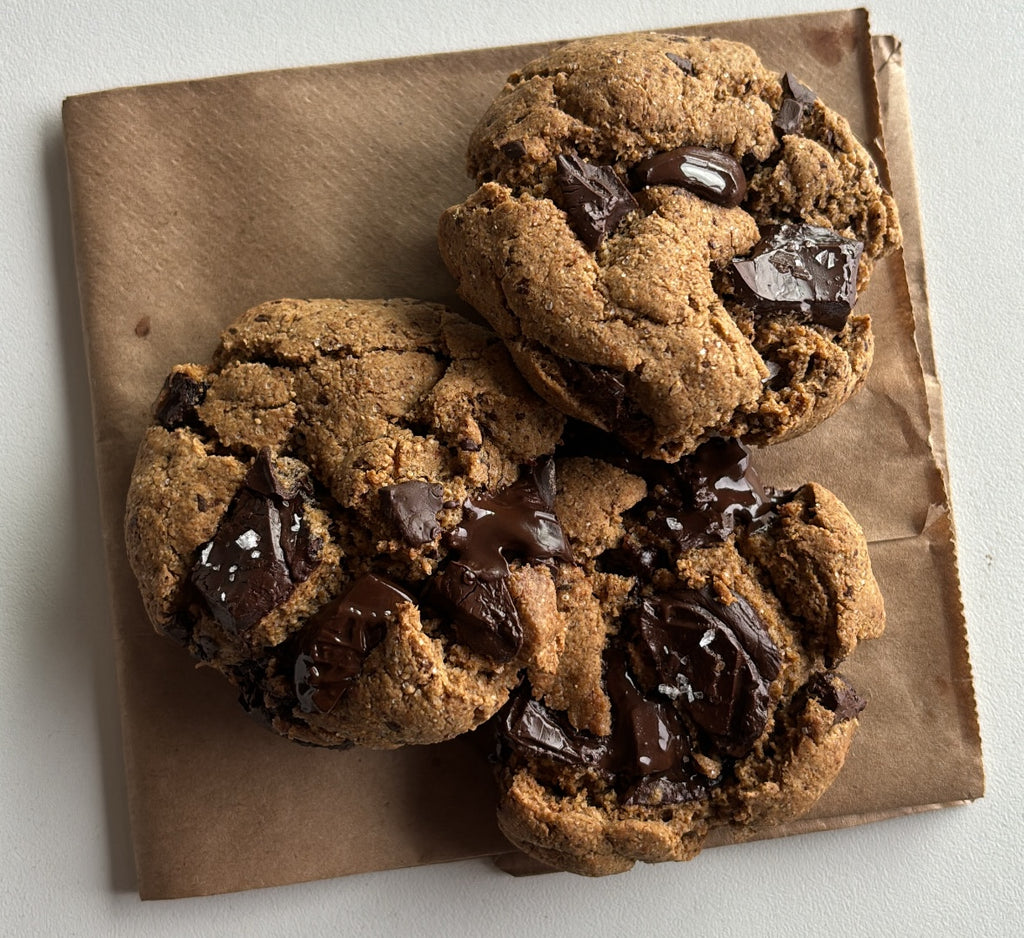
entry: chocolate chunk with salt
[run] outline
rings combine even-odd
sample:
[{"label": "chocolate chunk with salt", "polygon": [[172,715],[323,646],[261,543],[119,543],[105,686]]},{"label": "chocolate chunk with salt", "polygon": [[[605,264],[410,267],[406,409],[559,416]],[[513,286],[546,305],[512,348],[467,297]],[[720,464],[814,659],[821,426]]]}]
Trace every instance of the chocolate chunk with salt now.
[{"label": "chocolate chunk with salt", "polygon": [[714,438],[704,443],[691,455],[672,467],[655,464],[646,472],[646,464],[638,472],[652,483],[652,492],[642,506],[657,529],[680,549],[708,546],[726,540],[738,525],[762,520],[773,511],[773,505],[751,464],[749,450],[736,439]]},{"label": "chocolate chunk with salt", "polygon": [[414,602],[413,598],[395,584],[382,577],[368,573],[354,581],[346,591],[333,599],[310,618],[297,637],[297,651],[294,667],[294,683],[300,709],[308,713],[328,713],[338,704],[362,669],[363,663],[371,651],[383,641],[389,619],[394,617],[398,604]]},{"label": "chocolate chunk with salt", "polygon": [[197,419],[196,408],[204,401],[208,389],[205,382],[198,381],[182,371],[174,371],[166,379],[154,407],[154,417],[164,428],[169,430],[195,423]]},{"label": "chocolate chunk with salt", "polygon": [[608,235],[612,234],[623,219],[638,207],[636,200],[611,167],[589,163],[570,153],[556,156],[556,181],[561,194],[561,207],[567,214],[570,226],[588,250],[595,251]]},{"label": "chocolate chunk with salt", "polygon": [[748,752],[767,726],[770,685],[781,669],[781,655],[755,611],[739,596],[728,606],[715,598],[708,590],[680,590],[644,600],[637,615],[636,630],[641,649],[659,682],[658,690],[676,701],[676,705],[710,736],[718,753],[739,757]]},{"label": "chocolate chunk with salt", "polygon": [[783,93],[783,100],[773,122],[773,127],[780,136],[797,133],[800,129],[807,110],[818,99],[815,93],[797,80],[789,71],[783,75],[781,82]]},{"label": "chocolate chunk with salt", "polygon": [[277,475],[268,450],[264,449],[255,459],[212,539],[200,548],[199,557],[191,572],[191,581],[213,617],[229,632],[245,632],[291,595],[297,583],[304,582],[319,562],[322,541],[310,531],[304,514],[305,500],[303,483],[287,484]]},{"label": "chocolate chunk with salt", "polygon": [[803,224],[783,224],[767,228],[749,256],[732,260],[732,281],[738,300],[756,313],[794,313],[807,320],[837,331],[842,330],[856,301],[857,275],[863,242],[843,237],[831,229]]},{"label": "chocolate chunk with salt", "polygon": [[669,151],[658,153],[637,163],[630,171],[630,178],[635,186],[642,187],[663,184],[679,186],[708,201],[724,207],[736,207],[746,195],[747,187],[745,175],[739,162],[723,151],[700,146],[684,146]]},{"label": "chocolate chunk with salt", "polygon": [[410,480],[381,489],[381,495],[384,512],[398,529],[404,541],[412,548],[431,542],[441,531],[436,517],[443,507],[443,491],[442,486],[417,480]]}]

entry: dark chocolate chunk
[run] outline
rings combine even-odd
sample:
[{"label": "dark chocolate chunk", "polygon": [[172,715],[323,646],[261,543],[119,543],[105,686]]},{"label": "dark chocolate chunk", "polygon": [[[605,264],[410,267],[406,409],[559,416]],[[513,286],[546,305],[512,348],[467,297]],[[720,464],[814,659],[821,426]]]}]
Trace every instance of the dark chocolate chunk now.
[{"label": "dark chocolate chunk", "polygon": [[528,687],[524,684],[513,696],[498,718],[499,742],[521,754],[572,766],[599,766],[607,757],[609,739],[584,733],[572,727],[565,715],[551,710],[531,697]]},{"label": "dark chocolate chunk", "polygon": [[431,579],[423,599],[449,620],[454,639],[477,654],[499,663],[511,660],[521,649],[524,636],[516,607],[507,586],[507,574],[499,575],[479,570],[458,561],[450,561]]},{"label": "dark chocolate chunk", "polygon": [[443,491],[441,485],[415,480],[411,480],[383,488],[381,494],[384,512],[398,529],[404,541],[411,547],[417,547],[434,540],[441,530],[436,517],[443,507]]},{"label": "dark chocolate chunk", "polygon": [[624,424],[629,410],[626,394],[625,374],[611,369],[566,359],[560,359],[559,366],[563,378],[579,396],[602,415],[607,429],[614,431]]},{"label": "dark chocolate chunk", "polygon": [[767,228],[749,257],[732,259],[733,284],[738,300],[756,313],[796,313],[805,319],[837,331],[842,329],[856,300],[857,271],[863,248],[862,242],[842,237],[831,229],[807,225],[783,224]]},{"label": "dark chocolate chunk", "polygon": [[817,98],[816,94],[798,81],[792,73],[786,72],[781,81],[783,92],[783,99],[772,126],[780,136],[791,134],[799,132],[807,109],[813,105]]},{"label": "dark chocolate chunk", "polygon": [[305,712],[329,713],[338,703],[361,672],[366,656],[384,639],[388,620],[393,617],[399,604],[415,602],[410,595],[395,584],[379,576],[367,574],[354,581],[345,592],[332,600],[311,617],[297,637],[294,670],[294,681],[299,707]]},{"label": "dark chocolate chunk", "polygon": [[707,590],[681,590],[642,601],[635,626],[640,650],[659,682],[657,690],[674,700],[680,711],[689,715],[710,737],[715,749],[726,756],[743,756],[764,731],[768,720],[769,686],[781,669],[781,655],[755,611],[739,596],[729,605],[720,602]]},{"label": "dark chocolate chunk", "polygon": [[641,509],[660,533],[681,549],[707,546],[726,540],[739,525],[763,519],[773,511],[773,505],[750,462],[749,450],[736,439],[713,438],[703,444],[690,456],[683,459],[674,467],[655,464],[649,470],[645,464],[639,473],[652,482],[652,493],[641,504]]},{"label": "dark chocolate chunk", "polygon": [[699,146],[684,146],[669,151],[658,153],[636,164],[630,171],[630,178],[635,186],[642,187],[663,184],[679,186],[710,202],[725,207],[733,207],[739,204],[746,195],[747,185],[743,170],[739,162],[723,151]]},{"label": "dark chocolate chunk", "polygon": [[460,525],[446,536],[446,544],[457,554],[432,579],[423,598],[450,620],[455,640],[481,655],[498,662],[510,661],[522,647],[523,631],[507,583],[510,572],[507,560],[517,558],[529,563],[546,563],[558,560],[571,562],[572,556],[567,539],[553,511],[555,491],[554,461],[549,459],[535,468],[526,470],[518,481],[493,495],[484,494],[464,501]]},{"label": "dark chocolate chunk", "polygon": [[557,168],[556,179],[561,195],[561,206],[568,216],[569,224],[588,250],[595,251],[607,236],[613,233],[621,221],[639,206],[634,197],[610,166],[587,163],[574,154],[559,154],[556,158]]},{"label": "dark chocolate chunk", "polygon": [[511,140],[500,147],[501,151],[503,155],[512,160],[517,160],[526,155],[527,151],[525,146],[520,140]]},{"label": "dark chocolate chunk", "polygon": [[196,409],[204,400],[208,389],[206,383],[197,381],[182,371],[174,371],[167,378],[154,406],[154,418],[168,430],[193,424],[197,421]]},{"label": "dark chocolate chunk", "polygon": [[834,713],[834,724],[844,722],[854,718],[865,708],[866,702],[842,677],[834,672],[815,674],[808,683],[808,694]]},{"label": "dark chocolate chunk", "polygon": [[269,450],[264,449],[255,459],[212,539],[200,548],[199,557],[191,572],[191,581],[214,618],[230,632],[245,632],[290,596],[296,584],[305,581],[319,562],[322,541],[311,532],[304,515],[304,484],[287,485],[279,479],[272,464]]},{"label": "dark chocolate chunk", "polygon": [[665,56],[671,61],[687,75],[694,75],[693,63],[690,58],[676,54],[668,51]]},{"label": "dark chocolate chunk", "polygon": [[624,653],[616,649],[609,652],[606,664],[605,682],[613,713],[613,746],[605,762],[616,774],[636,778],[669,772],[680,766],[690,753],[689,741],[680,722],[678,715],[670,704],[648,698],[641,693],[627,667]]},{"label": "dark chocolate chunk", "polygon": [[448,536],[449,546],[458,551],[461,562],[474,571],[496,577],[508,576],[507,559],[517,557],[527,562],[571,561],[572,557],[566,537],[552,510],[554,494],[554,463],[549,460],[534,470],[527,470],[519,480],[494,495],[483,495],[464,501],[462,523]]}]

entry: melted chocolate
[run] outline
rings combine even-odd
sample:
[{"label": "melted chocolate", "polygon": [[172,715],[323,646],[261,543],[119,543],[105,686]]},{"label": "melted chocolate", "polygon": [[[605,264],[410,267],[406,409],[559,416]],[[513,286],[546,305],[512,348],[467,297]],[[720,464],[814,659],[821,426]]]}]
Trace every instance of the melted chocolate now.
[{"label": "melted chocolate", "polygon": [[581,766],[599,767],[607,760],[609,738],[598,737],[575,730],[564,715],[551,710],[531,697],[525,684],[512,698],[499,716],[498,727],[502,742],[520,753],[574,767]]},{"label": "melted chocolate", "polygon": [[384,639],[388,620],[393,617],[398,603],[414,603],[414,599],[396,585],[376,575],[368,574],[356,579],[346,591],[321,608],[306,624],[297,637],[297,651],[294,667],[294,683],[299,706],[306,713],[328,713],[338,704],[361,671],[365,658]]},{"label": "melted chocolate", "polygon": [[783,99],[773,123],[773,127],[780,137],[785,135],[799,133],[806,112],[814,103],[817,99],[816,94],[796,79],[791,73],[787,72],[782,79]]},{"label": "melted chocolate", "polygon": [[720,150],[697,146],[684,146],[665,152],[659,153],[641,161],[631,169],[630,176],[634,186],[641,187],[663,184],[679,186],[708,201],[724,207],[738,206],[746,195],[747,183],[740,163],[728,154]]},{"label": "melted chocolate", "polygon": [[417,547],[434,540],[441,530],[436,517],[443,507],[443,491],[441,485],[415,480],[411,480],[383,488],[381,494],[384,512],[398,529],[404,541],[411,547]]},{"label": "melted chocolate", "polygon": [[749,450],[735,439],[715,438],[704,443],[690,456],[674,466],[658,467],[651,494],[643,505],[655,529],[681,549],[706,546],[726,540],[738,525],[761,519],[772,511],[772,503],[751,466]]},{"label": "melted chocolate", "polygon": [[167,377],[154,407],[154,418],[168,430],[193,424],[197,421],[197,408],[204,400],[208,389],[206,384],[193,379],[183,372],[175,371]]},{"label": "melted chocolate", "polygon": [[708,591],[682,590],[642,602],[636,624],[639,648],[658,682],[657,689],[675,700],[678,707],[710,736],[715,751],[730,756],[743,756],[763,732],[768,721],[769,684],[780,672],[781,656],[756,612],[739,596],[728,606],[715,599]]},{"label": "melted chocolate", "polygon": [[733,284],[738,300],[756,313],[797,313],[807,320],[837,331],[842,329],[856,300],[857,273],[863,248],[862,242],[842,237],[831,229],[806,225],[784,224],[767,228],[750,256],[732,260]]},{"label": "melted chocolate", "polygon": [[322,541],[311,532],[304,515],[306,489],[303,484],[286,487],[275,473],[269,450],[263,449],[254,461],[212,539],[200,548],[199,557],[192,570],[191,581],[211,614],[229,632],[245,632],[291,595],[297,583],[304,582],[319,563]]},{"label": "melted chocolate", "polygon": [[611,167],[587,163],[574,154],[561,154],[556,157],[557,168],[556,181],[561,193],[561,206],[568,216],[569,224],[588,250],[595,251],[608,235],[612,234],[623,219],[638,207],[636,200]]},{"label": "melted chocolate", "polygon": [[556,560],[571,561],[572,557],[567,540],[552,510],[555,496],[554,462],[549,460],[497,494],[477,496],[464,502],[461,525],[447,536],[447,544],[456,554],[431,581],[425,598],[450,620],[455,639],[476,653],[498,662],[511,661],[522,647],[523,633],[516,608],[508,589],[509,559],[517,558],[530,563],[546,563]]}]

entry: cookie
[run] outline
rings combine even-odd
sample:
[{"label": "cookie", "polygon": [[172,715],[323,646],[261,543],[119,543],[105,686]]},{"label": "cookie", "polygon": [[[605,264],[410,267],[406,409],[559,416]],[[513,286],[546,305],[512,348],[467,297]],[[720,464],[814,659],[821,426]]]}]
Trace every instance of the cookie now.
[{"label": "cookie", "polygon": [[879,636],[884,627],[884,610],[861,529],[835,495],[814,483],[783,493],[762,488],[741,442],[716,438],[674,465],[630,456],[594,458],[607,447],[590,447],[559,460],[556,508],[578,562],[556,573],[560,612],[566,620],[566,646],[553,671],[531,677],[496,718],[499,825],[510,841],[531,856],[557,869],[593,876],[625,871],[636,863],[692,859],[714,828],[726,827],[743,839],[807,811],[834,780],[844,761],[865,702],[835,668],[865,639]]},{"label": "cookie", "polygon": [[794,77],[768,71],[748,46],[722,40],[650,34],[581,40],[563,46],[513,73],[472,133],[467,166],[480,188],[439,220],[439,246],[461,293],[505,340],[518,366],[536,391],[569,415],[616,434],[649,457],[673,461],[715,435],[766,445],[799,435],[829,417],[862,384],[874,353],[870,317],[854,308],[876,261],[899,247],[901,237],[895,203],[881,185],[875,165],[844,120]]},{"label": "cookie", "polygon": [[530,667],[551,669],[563,642],[552,573],[572,558],[553,510],[553,451],[565,419],[527,388],[497,337],[436,305],[411,301],[277,300],[252,308],[224,332],[211,364],[174,367],[155,403],[155,421],[141,442],[127,498],[125,542],[148,614],[155,627],[234,682],[247,709],[285,736],[314,745],[388,747],[440,741],[468,731],[493,716]]}]

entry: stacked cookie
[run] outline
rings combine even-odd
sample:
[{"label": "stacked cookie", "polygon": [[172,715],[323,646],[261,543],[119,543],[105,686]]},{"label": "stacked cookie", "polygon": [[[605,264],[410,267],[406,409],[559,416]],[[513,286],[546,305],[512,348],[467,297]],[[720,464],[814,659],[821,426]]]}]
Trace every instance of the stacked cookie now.
[{"label": "stacked cookie", "polygon": [[384,748],[441,742],[487,724],[494,730],[499,823],[513,844],[556,868],[599,876],[645,861],[691,858],[715,825],[751,834],[808,809],[840,770],[864,702],[835,669],[860,640],[880,635],[885,619],[862,531],[835,495],[812,483],[786,493],[764,487],[751,466],[747,444],[769,444],[805,432],[834,412],[865,379],[872,351],[870,318],[853,309],[876,260],[899,245],[895,207],[847,124],[794,78],[766,71],[750,48],[723,41],[652,35],[572,42],[511,76],[469,141],[469,167],[480,189],[441,218],[438,245],[462,295],[492,328],[470,322],[437,305],[413,300],[277,300],[251,309],[226,330],[210,364],[177,366],[165,382],[137,458],[125,512],[128,552],[151,622],[234,683],[246,710],[288,738],[319,746]]}]

